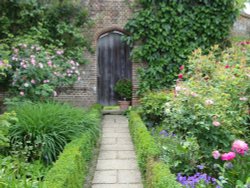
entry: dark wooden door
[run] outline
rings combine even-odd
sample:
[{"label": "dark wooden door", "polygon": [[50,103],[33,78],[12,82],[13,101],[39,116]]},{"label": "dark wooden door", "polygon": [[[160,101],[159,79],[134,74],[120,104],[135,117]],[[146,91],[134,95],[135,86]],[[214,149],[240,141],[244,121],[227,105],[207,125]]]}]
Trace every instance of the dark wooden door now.
[{"label": "dark wooden door", "polygon": [[129,59],[129,55],[130,51],[129,46],[124,43],[121,39],[123,34],[119,32],[113,31],[114,32],[107,33],[103,35],[99,38],[98,45],[98,102],[103,105],[112,105],[117,104],[118,97],[114,91],[114,87],[116,82],[120,79],[131,79],[132,71],[132,67],[131,62]]}]

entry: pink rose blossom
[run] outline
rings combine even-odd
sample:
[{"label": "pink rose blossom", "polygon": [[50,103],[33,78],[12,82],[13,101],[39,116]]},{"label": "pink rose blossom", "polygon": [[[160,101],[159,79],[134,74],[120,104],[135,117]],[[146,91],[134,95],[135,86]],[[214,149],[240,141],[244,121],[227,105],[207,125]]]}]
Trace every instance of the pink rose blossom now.
[{"label": "pink rose blossom", "polygon": [[179,79],[183,79],[183,74],[179,74],[178,77]]},{"label": "pink rose blossom", "polygon": [[191,92],[191,96],[196,97],[198,96],[198,94],[194,92]]},{"label": "pink rose blossom", "polygon": [[228,65],[225,66],[226,70],[227,69],[231,67]]},{"label": "pink rose blossom", "polygon": [[36,82],[33,78],[31,81],[32,84],[35,84]]},{"label": "pink rose blossom", "polygon": [[184,70],[184,66],[183,64],[180,68],[180,70]]},{"label": "pink rose blossom", "polygon": [[51,81],[49,80],[44,80],[43,83],[49,83]]},{"label": "pink rose blossom", "polygon": [[247,101],[249,99],[246,97],[240,97],[239,100],[242,101]]},{"label": "pink rose blossom", "polygon": [[57,55],[61,55],[65,52],[63,50],[60,50],[56,51]]},{"label": "pink rose blossom", "polygon": [[36,60],[32,58],[31,60],[31,64],[34,65],[36,64]]},{"label": "pink rose blossom", "polygon": [[208,105],[213,105],[214,103],[214,101],[210,99],[209,99],[204,102]]},{"label": "pink rose blossom", "polygon": [[53,62],[49,61],[47,62],[48,66],[52,67],[52,63]]},{"label": "pink rose blossom", "polygon": [[220,122],[216,121],[213,121],[213,125],[217,127],[221,125]]},{"label": "pink rose blossom", "polygon": [[21,96],[24,96],[25,93],[22,91],[20,93]]},{"label": "pink rose blossom", "polygon": [[228,152],[230,153],[225,153],[221,155],[221,159],[224,161],[228,161],[233,160],[236,156],[237,155],[233,152]]},{"label": "pink rose blossom", "polygon": [[246,154],[244,153],[247,152],[249,148],[248,149],[248,144],[243,141],[239,140],[235,140],[232,145],[232,151],[236,151],[235,152],[240,154],[242,155]]},{"label": "pink rose blossom", "polygon": [[221,155],[219,151],[217,150],[216,150],[212,152],[212,154],[214,158],[214,159],[218,159]]},{"label": "pink rose blossom", "polygon": [[81,79],[81,77],[78,77],[77,80],[80,81]]}]

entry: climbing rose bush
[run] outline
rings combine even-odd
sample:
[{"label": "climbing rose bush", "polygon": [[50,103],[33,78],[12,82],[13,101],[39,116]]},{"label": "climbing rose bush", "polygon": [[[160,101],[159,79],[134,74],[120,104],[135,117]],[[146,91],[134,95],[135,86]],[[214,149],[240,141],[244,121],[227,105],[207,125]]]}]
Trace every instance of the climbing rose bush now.
[{"label": "climbing rose bush", "polygon": [[19,46],[13,49],[13,53],[11,58],[11,62],[13,67],[12,86],[12,91],[19,96],[28,98],[33,99],[37,99],[42,100],[48,97],[57,96],[57,88],[70,85],[76,81],[80,79],[79,74],[79,64],[72,60],[68,59],[63,56],[64,50],[47,51],[43,47],[36,45],[32,45],[20,44]]}]

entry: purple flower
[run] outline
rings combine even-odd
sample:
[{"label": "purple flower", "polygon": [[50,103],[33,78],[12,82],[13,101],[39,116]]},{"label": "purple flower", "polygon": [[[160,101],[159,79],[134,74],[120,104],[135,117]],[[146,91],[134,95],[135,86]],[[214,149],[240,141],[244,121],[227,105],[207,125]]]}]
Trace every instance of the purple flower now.
[{"label": "purple flower", "polygon": [[197,165],[197,168],[201,170],[204,169],[204,165]]},{"label": "purple flower", "polygon": [[[183,185],[188,188],[193,187],[195,188],[197,184],[198,184],[203,181],[206,185],[217,185],[216,183],[216,179],[209,176],[205,173],[197,173],[192,176],[187,176],[189,177],[184,176],[183,177],[181,173],[178,173],[177,176],[177,181],[181,183]],[[199,165],[197,166],[202,166],[204,169],[204,166],[203,165]]]}]

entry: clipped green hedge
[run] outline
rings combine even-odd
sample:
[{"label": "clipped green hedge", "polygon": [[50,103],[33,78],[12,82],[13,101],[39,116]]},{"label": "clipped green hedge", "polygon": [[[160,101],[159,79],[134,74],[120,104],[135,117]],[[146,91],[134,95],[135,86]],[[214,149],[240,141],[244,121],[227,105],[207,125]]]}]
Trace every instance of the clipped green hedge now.
[{"label": "clipped green hedge", "polygon": [[176,181],[176,177],[171,173],[169,168],[166,164],[157,161],[160,151],[154,139],[150,134],[147,129],[138,113],[131,111],[130,114],[129,126],[132,137],[136,150],[137,156],[137,160],[142,174],[145,180],[146,188],[177,188],[182,186]]},{"label": "clipped green hedge", "polygon": [[138,160],[139,166],[141,170],[143,175],[145,175],[147,163],[147,161],[153,158],[156,158],[160,153],[160,151],[154,140],[154,138],[150,135],[140,117],[138,114],[132,111],[130,114],[129,126],[130,130],[135,146]]},{"label": "clipped green hedge", "polygon": [[61,154],[51,170],[50,170],[46,176],[45,183],[45,187],[50,188],[82,188],[85,180],[88,173],[88,169],[89,163],[93,155],[93,151],[96,145],[96,143],[99,137],[100,123],[101,119],[101,115],[100,110],[102,109],[98,106],[96,106],[88,112],[96,116],[96,120],[95,125],[79,137],[75,139],[71,142],[67,144],[64,150]]}]

